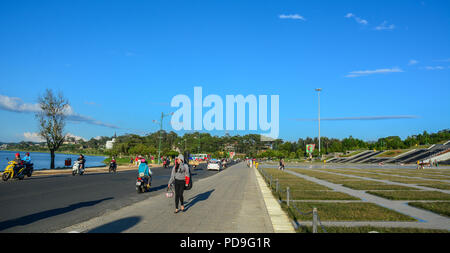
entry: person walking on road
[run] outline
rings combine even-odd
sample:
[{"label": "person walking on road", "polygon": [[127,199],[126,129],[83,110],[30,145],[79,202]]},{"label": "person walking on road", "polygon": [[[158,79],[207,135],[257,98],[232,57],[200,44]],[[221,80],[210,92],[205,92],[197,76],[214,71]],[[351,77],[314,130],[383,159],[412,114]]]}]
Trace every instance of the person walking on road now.
[{"label": "person walking on road", "polygon": [[188,177],[190,176],[189,172],[189,168],[188,164],[185,163],[184,156],[180,153],[177,158],[175,160],[175,164],[172,169],[171,176],[168,185],[169,189],[173,183],[175,186],[175,206],[176,208],[174,213],[178,213],[180,211],[178,208],[180,202],[181,210],[182,211],[184,211],[184,200],[183,195],[185,186],[188,186],[190,178]]},{"label": "person walking on road", "polygon": [[285,165],[284,161],[281,157],[279,164],[280,162],[279,169],[280,170],[284,171]]}]

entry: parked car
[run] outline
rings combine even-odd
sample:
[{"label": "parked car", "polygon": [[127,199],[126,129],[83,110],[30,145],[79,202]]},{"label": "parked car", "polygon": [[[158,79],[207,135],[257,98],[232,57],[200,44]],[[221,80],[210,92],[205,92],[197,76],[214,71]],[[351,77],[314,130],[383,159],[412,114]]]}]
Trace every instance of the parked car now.
[{"label": "parked car", "polygon": [[207,166],[207,170],[215,170],[220,171],[221,167],[220,162],[218,160],[214,159],[213,159],[209,161]]}]

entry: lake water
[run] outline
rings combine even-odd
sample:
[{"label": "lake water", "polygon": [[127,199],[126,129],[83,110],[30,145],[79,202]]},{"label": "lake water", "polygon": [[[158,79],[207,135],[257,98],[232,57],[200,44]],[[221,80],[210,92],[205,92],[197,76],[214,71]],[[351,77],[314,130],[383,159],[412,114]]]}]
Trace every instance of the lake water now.
[{"label": "lake water", "polygon": [[[50,153],[33,152],[29,152],[35,170],[47,169],[50,168],[50,163],[51,159],[50,157]],[[0,151],[0,171],[4,171],[8,163],[7,158],[12,161],[15,157],[15,153],[20,153],[22,160],[26,152],[10,151]],[[68,157],[72,159],[72,165],[78,159],[79,155],[55,154],[55,166],[56,168],[60,167],[64,167],[65,161]],[[86,167],[104,166],[103,160],[107,158],[103,156],[89,156],[85,155],[86,163]]]}]

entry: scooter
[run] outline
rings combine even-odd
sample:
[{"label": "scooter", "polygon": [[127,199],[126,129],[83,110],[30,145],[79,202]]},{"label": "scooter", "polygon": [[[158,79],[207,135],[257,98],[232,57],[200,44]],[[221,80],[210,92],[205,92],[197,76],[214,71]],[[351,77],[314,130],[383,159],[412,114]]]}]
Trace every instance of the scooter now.
[{"label": "scooter", "polygon": [[[16,161],[13,161],[15,160],[10,161],[7,159],[9,162],[2,175],[2,181],[6,181],[10,179],[16,179],[23,180],[25,176],[31,177],[32,174],[34,169],[33,164],[18,165]],[[15,171],[14,168],[19,165],[19,169]]]},{"label": "scooter", "polygon": [[137,193],[142,193],[150,190],[151,181],[149,178],[150,182],[148,182],[146,178],[145,178],[143,173],[140,173],[140,174],[137,179],[136,184],[136,189]]},{"label": "scooter", "polygon": [[72,169],[73,169],[72,174],[73,176],[78,175],[83,175],[84,171],[84,167],[83,169],[79,161],[76,161],[73,166]]}]

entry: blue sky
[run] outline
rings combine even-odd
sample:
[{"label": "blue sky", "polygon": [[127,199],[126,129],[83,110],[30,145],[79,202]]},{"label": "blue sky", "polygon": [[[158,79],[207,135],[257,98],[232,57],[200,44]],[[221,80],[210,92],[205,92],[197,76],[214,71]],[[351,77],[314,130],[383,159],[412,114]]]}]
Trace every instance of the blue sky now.
[{"label": "blue sky", "polygon": [[[177,110],[169,106],[171,99],[178,94],[185,94],[193,98],[193,86],[202,86],[204,95],[217,94],[225,99],[225,95],[280,95],[280,138],[290,141],[318,135],[317,122],[297,120],[317,118],[317,94],[313,89],[321,87],[321,118],[390,116],[415,116],[407,119],[321,121],[321,135],[336,138],[352,136],[368,140],[394,135],[403,137],[425,131],[432,132],[449,128],[450,88],[450,1],[389,1],[167,1],[79,1],[0,1],[0,116],[3,120],[0,129],[0,141],[18,141],[30,138],[30,133],[37,133],[37,123],[29,106],[36,104],[37,98],[47,88],[64,92],[79,120],[68,122],[66,132],[86,138],[133,132],[137,133],[157,131],[158,127],[152,120],[159,120],[160,114]],[[165,130],[171,130],[169,119],[165,119]],[[213,130],[212,134],[221,135],[225,133]],[[249,133],[237,131],[229,134],[244,134]]]}]

